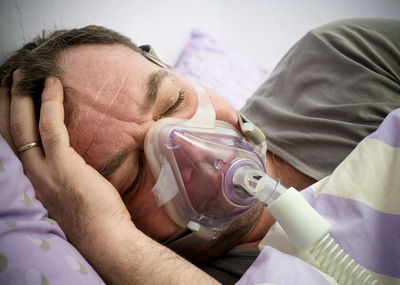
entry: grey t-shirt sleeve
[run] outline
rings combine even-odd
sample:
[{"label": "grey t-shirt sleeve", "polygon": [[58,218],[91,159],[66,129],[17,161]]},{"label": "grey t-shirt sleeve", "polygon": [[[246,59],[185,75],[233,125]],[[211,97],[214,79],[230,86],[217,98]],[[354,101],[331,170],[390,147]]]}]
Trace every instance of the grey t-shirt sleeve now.
[{"label": "grey t-shirt sleeve", "polygon": [[269,78],[246,103],[241,111],[266,133],[269,150],[285,160],[299,170],[317,180],[329,175],[363,138],[375,130],[390,111],[400,107],[400,21],[377,19],[356,19],[335,22],[311,31],[286,54]]},{"label": "grey t-shirt sleeve", "polygon": [[220,257],[205,263],[198,267],[218,281],[225,285],[233,284],[237,283],[242,276],[253,263],[256,259],[259,253],[259,250],[253,250],[233,249],[224,255]]}]

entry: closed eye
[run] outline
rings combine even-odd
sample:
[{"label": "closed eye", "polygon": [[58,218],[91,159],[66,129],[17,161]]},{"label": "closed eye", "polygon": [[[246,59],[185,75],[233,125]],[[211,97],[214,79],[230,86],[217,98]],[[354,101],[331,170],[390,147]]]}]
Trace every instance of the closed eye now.
[{"label": "closed eye", "polygon": [[179,94],[177,99],[174,103],[174,104],[169,107],[160,117],[164,117],[172,114],[177,110],[184,100],[185,98],[185,92],[181,90],[180,89]]},{"label": "closed eye", "polygon": [[142,180],[144,167],[143,154],[140,154],[138,160],[138,168],[137,173],[134,180],[130,186],[123,192],[123,196],[125,196],[135,191]]}]

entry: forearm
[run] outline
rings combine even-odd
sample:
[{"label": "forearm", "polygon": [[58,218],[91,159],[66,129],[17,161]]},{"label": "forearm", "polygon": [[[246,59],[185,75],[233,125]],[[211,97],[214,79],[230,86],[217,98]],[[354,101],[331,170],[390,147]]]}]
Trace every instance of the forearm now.
[{"label": "forearm", "polygon": [[154,241],[138,230],[133,226],[128,229],[120,229],[108,232],[105,236],[91,239],[91,244],[87,246],[82,245],[80,250],[97,271],[103,278],[107,284],[218,284],[218,282],[202,271],[184,259],[167,248]]}]

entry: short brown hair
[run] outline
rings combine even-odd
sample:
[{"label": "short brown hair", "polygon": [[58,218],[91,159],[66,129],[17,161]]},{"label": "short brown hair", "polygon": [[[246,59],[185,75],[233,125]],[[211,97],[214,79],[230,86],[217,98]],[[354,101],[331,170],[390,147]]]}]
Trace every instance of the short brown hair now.
[{"label": "short brown hair", "polygon": [[79,29],[61,30],[54,31],[48,35],[44,32],[32,41],[26,44],[20,49],[15,52],[0,68],[0,82],[11,87],[12,81],[12,72],[19,68],[22,69],[23,77],[18,87],[23,93],[31,95],[34,101],[36,117],[39,118],[39,112],[41,104],[41,95],[43,88],[45,79],[50,76],[55,76],[60,77],[62,72],[57,64],[58,57],[62,51],[70,47],[88,44],[120,44],[128,47],[144,55],[144,52],[128,38],[112,30],[99,26],[91,25]]}]

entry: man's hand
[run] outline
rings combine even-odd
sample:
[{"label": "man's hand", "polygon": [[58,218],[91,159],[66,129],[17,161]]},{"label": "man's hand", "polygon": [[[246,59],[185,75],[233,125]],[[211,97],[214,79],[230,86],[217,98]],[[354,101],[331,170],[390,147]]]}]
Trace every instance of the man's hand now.
[{"label": "man's hand", "polygon": [[[23,164],[25,172],[34,186],[37,196],[48,210],[50,215],[59,223],[70,240],[108,283],[117,284],[175,284],[186,283],[210,284],[216,281],[171,251],[150,239],[135,227],[125,206],[116,189],[94,169],[85,163],[83,159],[69,144],[69,136],[64,122],[63,89],[61,82],[53,77],[46,79],[42,97],[39,126],[36,125],[32,98],[25,94],[18,94],[17,85],[22,73],[15,71],[13,81],[10,112],[1,106],[10,116],[10,130],[15,148]],[[0,105],[9,104],[7,93],[9,89],[1,88]],[[7,122],[2,122],[0,126],[3,136],[11,143]],[[32,142],[40,142],[42,146],[36,146],[24,151],[18,151],[21,147]],[[0,120],[7,120],[7,115],[2,113]]]},{"label": "man's hand", "polygon": [[60,81],[54,77],[46,79],[45,86],[43,91],[39,131],[35,121],[33,102],[29,95],[19,94],[16,85],[20,79],[21,73],[17,70],[14,74],[14,83],[11,91],[10,130],[16,148],[31,142],[41,142],[42,147],[35,147],[19,153],[19,157],[23,163],[25,172],[34,186],[38,198],[48,210],[51,216],[59,222],[70,240],[75,244],[79,244],[80,250],[85,250],[85,246],[90,246],[90,242],[81,239],[107,234],[105,230],[123,225],[135,226],[131,221],[130,216],[115,188],[94,169],[85,163],[81,156],[70,147],[68,133],[64,121],[63,96],[63,88]]}]

